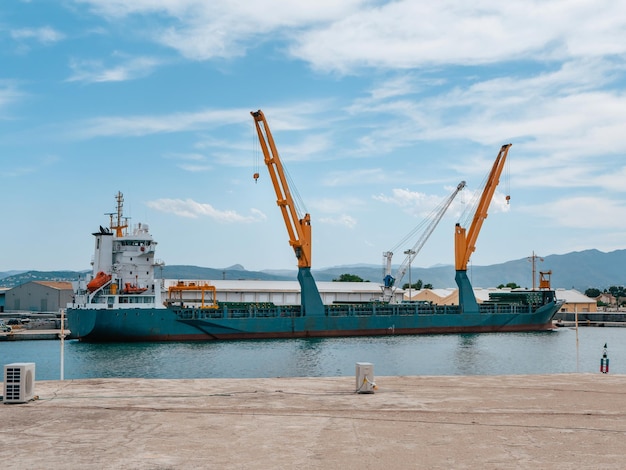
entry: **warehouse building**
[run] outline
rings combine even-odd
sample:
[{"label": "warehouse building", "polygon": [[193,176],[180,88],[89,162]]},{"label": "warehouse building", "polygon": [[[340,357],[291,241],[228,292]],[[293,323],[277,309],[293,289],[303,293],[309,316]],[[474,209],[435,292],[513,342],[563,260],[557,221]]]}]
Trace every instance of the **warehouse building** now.
[{"label": "warehouse building", "polygon": [[[270,281],[248,280],[212,280],[207,282],[216,287],[216,301],[224,302],[272,303],[276,305],[300,305],[300,284],[296,281]],[[323,303],[328,305],[336,303],[360,303],[376,301],[380,299],[382,295],[381,285],[377,283],[365,282],[335,282],[321,281],[316,283]],[[174,280],[164,280],[166,289],[180,282],[203,282],[191,280],[184,281]],[[402,301],[403,291],[399,290],[395,293],[394,302]]]},{"label": "warehouse building", "polygon": [[13,311],[17,312],[21,311],[45,313],[48,312],[54,313],[58,312],[60,308],[65,308],[68,303],[72,301],[73,293],[71,282],[61,281],[32,281],[20,285],[10,289],[5,292],[5,312]]},{"label": "warehouse building", "polygon": [[[565,313],[571,312],[592,313],[597,311],[597,301],[574,289],[555,289],[557,299],[566,301],[561,308],[560,312]],[[411,296],[413,301],[423,301],[430,302],[437,305],[458,305],[459,301],[458,294],[458,289],[453,288],[447,289],[424,289],[417,291]],[[489,294],[499,292],[511,292],[510,288],[499,289],[495,288],[474,288],[474,293],[479,304],[489,299]]]}]

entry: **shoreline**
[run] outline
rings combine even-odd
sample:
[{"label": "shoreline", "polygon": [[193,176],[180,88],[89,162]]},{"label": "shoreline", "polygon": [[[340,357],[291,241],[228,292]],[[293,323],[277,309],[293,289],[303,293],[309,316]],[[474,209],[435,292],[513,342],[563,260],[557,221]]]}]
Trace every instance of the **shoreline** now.
[{"label": "shoreline", "polygon": [[[62,332],[60,329],[31,329],[15,328],[10,332],[0,332],[0,341],[9,341],[32,340],[60,340]],[[63,332],[66,338],[70,335],[70,331],[66,329]]]}]

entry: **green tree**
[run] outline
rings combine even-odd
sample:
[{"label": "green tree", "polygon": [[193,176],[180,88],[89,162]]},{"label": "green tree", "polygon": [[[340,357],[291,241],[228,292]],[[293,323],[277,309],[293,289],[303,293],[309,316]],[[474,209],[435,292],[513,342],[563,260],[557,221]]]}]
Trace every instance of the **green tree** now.
[{"label": "green tree", "polygon": [[584,295],[591,298],[595,298],[601,295],[601,291],[599,289],[595,288],[587,288],[589,289],[585,290]]},{"label": "green tree", "polygon": [[333,282],[367,282],[359,276],[353,274],[349,274],[345,273],[347,274],[341,274],[338,279],[333,279]]},{"label": "green tree", "polygon": [[608,288],[608,292],[612,294],[617,300],[621,297],[626,297],[626,293],[624,287],[625,286],[612,286]]},{"label": "green tree", "polygon": [[514,282],[510,282],[505,285],[504,284],[500,284],[497,288],[499,289],[506,288],[517,289],[521,287]]},{"label": "green tree", "polygon": [[[423,283],[421,279],[419,279],[414,283],[410,285],[411,289],[419,290],[422,289],[423,285]],[[403,284],[402,289],[406,290],[409,288],[409,284],[408,283],[404,283],[406,284]]]}]

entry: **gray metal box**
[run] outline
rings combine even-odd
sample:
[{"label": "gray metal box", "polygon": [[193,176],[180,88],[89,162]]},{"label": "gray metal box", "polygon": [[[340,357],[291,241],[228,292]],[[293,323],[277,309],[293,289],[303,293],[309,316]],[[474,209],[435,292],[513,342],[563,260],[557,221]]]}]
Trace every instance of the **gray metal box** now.
[{"label": "gray metal box", "polygon": [[356,362],[356,393],[374,393],[376,385],[374,379],[374,372],[372,363],[360,362]]}]

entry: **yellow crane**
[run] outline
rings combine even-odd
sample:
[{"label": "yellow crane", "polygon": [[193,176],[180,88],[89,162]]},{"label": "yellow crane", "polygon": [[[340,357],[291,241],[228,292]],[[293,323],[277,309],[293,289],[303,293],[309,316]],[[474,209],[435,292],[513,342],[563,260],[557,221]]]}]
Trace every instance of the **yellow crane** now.
[{"label": "yellow crane", "polygon": [[[471,284],[467,275],[467,266],[472,253],[475,251],[477,239],[484,221],[487,218],[489,206],[494,194],[505,164],[509,149],[512,144],[505,144],[501,148],[489,174],[488,178],[477,206],[468,231],[457,222],[455,229],[455,266],[456,274],[455,278],[459,289],[459,302],[463,307],[465,313],[478,312],[479,308]],[[508,202],[509,196],[506,197]]]},{"label": "yellow crane", "polygon": [[[306,213],[303,217],[299,217],[288,185],[283,166],[276,148],[274,140],[263,112],[259,110],[251,113],[254,119],[256,129],[264,157],[264,161],[269,171],[273,186],[277,196],[277,203],[283,216],[289,237],[289,243],[293,248],[298,261],[298,267],[311,267],[311,227],[310,214]],[[258,173],[254,176],[258,178]]]},{"label": "yellow crane", "polygon": [[[317,287],[310,271],[311,265],[311,219],[308,213],[301,217],[299,216],[287,181],[286,174],[278,153],[270,128],[262,111],[251,111],[260,144],[264,157],[264,161],[268,169],[277,198],[277,204],[281,211],[289,237],[289,244],[293,247],[298,263],[298,278],[301,288],[301,304],[305,315],[324,315],[324,307]],[[253,176],[258,179],[258,172]]]}]

